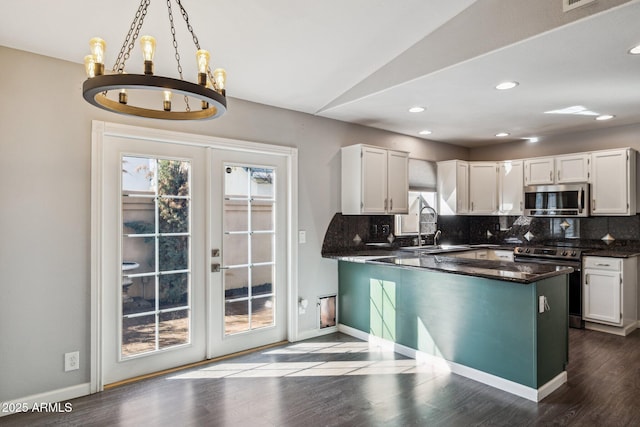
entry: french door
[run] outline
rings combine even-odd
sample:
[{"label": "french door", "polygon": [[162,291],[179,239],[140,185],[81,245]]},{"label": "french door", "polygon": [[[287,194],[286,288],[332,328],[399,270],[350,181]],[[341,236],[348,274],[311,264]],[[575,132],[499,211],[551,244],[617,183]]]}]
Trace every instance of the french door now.
[{"label": "french door", "polygon": [[287,248],[288,176],[286,156],[159,140],[104,134],[101,141],[98,187],[100,197],[99,234],[99,324],[100,346],[98,390],[106,384],[286,339],[287,335]]},{"label": "french door", "polygon": [[287,255],[286,240],[286,163],[284,157],[272,155],[229,151],[216,149],[212,150],[211,185],[211,280],[212,286],[211,299],[212,313],[221,313],[211,317],[209,358],[283,340],[287,337],[286,297],[287,293],[286,278]]}]

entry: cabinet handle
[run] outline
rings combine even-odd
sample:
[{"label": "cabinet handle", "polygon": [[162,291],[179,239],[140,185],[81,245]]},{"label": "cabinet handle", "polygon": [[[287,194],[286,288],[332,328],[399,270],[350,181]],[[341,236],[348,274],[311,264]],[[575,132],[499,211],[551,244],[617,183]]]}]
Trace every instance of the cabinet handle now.
[{"label": "cabinet handle", "polygon": [[520,211],[524,210],[523,209],[523,203],[524,202],[520,201]]},{"label": "cabinet handle", "polygon": [[393,209],[393,199],[390,199],[390,205],[389,210],[392,211]]},{"label": "cabinet handle", "polygon": [[474,211],[474,202],[471,202],[471,211]]},{"label": "cabinet handle", "polygon": [[594,265],[600,266],[609,267],[610,265],[611,264],[601,263],[597,263]]},{"label": "cabinet handle", "polygon": [[596,202],[595,197],[592,201],[592,211],[595,211],[596,209]]},{"label": "cabinet handle", "polygon": [[388,199],[385,198],[384,203],[384,210],[387,211],[388,203]]},{"label": "cabinet handle", "polygon": [[587,285],[588,287],[589,283],[589,276],[587,273],[585,276],[585,285]]},{"label": "cabinet handle", "polygon": [[560,182],[561,177],[561,173],[559,169],[557,175],[558,182],[559,180]]},{"label": "cabinet handle", "polygon": [[553,179],[553,171],[550,171],[550,181],[554,180]]}]

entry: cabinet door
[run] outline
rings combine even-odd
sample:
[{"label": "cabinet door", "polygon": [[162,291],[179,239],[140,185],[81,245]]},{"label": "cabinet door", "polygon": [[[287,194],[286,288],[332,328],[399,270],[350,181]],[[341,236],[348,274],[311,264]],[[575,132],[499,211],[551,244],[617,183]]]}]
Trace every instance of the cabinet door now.
[{"label": "cabinet door", "polygon": [[591,269],[585,269],[583,279],[583,319],[590,321],[602,322],[617,325],[621,325],[621,272]]},{"label": "cabinet door", "polygon": [[409,207],[408,204],[408,152],[388,151],[387,164],[387,169],[388,207],[387,211],[391,214],[408,214]]},{"label": "cabinet door", "polygon": [[499,186],[500,208],[500,213],[506,215],[520,215],[523,213],[524,175],[523,161],[506,161],[500,163],[499,176]]},{"label": "cabinet door", "polygon": [[534,159],[529,159],[524,161],[525,169],[525,185],[530,185],[553,184],[554,180],[554,158],[536,158]]},{"label": "cabinet door", "polygon": [[468,209],[468,166],[467,162],[455,160],[456,161],[446,161],[437,163],[437,181],[438,215],[453,215],[466,213]]},{"label": "cabinet door", "polygon": [[571,183],[588,182],[589,178],[589,154],[578,154],[580,155],[560,156],[555,158],[556,180],[557,183]]},{"label": "cabinet door", "polygon": [[591,213],[594,215],[630,215],[629,199],[630,195],[629,159],[627,150],[612,150],[592,153],[592,160]]},{"label": "cabinet door", "polygon": [[470,213],[475,214],[492,214],[498,211],[497,200],[497,168],[496,163],[490,162],[474,162],[469,164],[469,191]]},{"label": "cabinet door", "polygon": [[362,147],[362,205],[361,213],[382,214],[386,213],[387,197],[387,150],[370,147]]}]

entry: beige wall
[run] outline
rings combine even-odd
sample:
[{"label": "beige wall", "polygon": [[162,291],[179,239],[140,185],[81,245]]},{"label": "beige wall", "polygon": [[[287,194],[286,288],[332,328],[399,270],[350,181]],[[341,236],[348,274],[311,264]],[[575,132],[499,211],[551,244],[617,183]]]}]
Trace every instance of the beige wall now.
[{"label": "beige wall", "polygon": [[568,134],[542,140],[537,143],[521,142],[509,143],[470,149],[469,160],[505,160],[584,152],[614,148],[630,147],[640,151],[640,125],[630,125],[626,126],[611,126],[595,131]]},{"label": "beige wall", "polygon": [[[299,147],[299,228],[307,231],[307,243],[299,247],[299,296],[314,302],[318,296],[337,292],[337,266],[335,261],[321,258],[320,252],[325,231],[333,215],[340,210],[340,146],[363,143],[410,151],[413,157],[431,160],[467,158],[469,150],[230,98],[228,113],[220,119],[195,123],[179,123],[130,118],[108,113],[91,106],[82,99],[83,66],[1,47],[0,62],[4,65],[0,85],[0,177],[3,205],[0,211],[0,338],[0,402],[89,382],[90,305],[90,205],[91,119],[200,134]],[[315,332],[317,325],[316,310],[310,310],[299,318],[299,332],[304,335]],[[63,353],[80,350],[80,370],[63,373]],[[233,95],[232,78],[228,94]]]}]

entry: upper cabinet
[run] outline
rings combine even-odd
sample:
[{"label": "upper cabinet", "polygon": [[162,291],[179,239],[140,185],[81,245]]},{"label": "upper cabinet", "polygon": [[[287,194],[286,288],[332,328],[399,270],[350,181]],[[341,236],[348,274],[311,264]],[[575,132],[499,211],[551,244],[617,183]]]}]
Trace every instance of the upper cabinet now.
[{"label": "upper cabinet", "polygon": [[524,162],[520,160],[514,161],[504,161],[499,163],[498,182],[499,209],[499,213],[503,215],[522,215],[523,209]]},{"label": "upper cabinet", "polygon": [[358,144],[350,146],[343,147],[341,151],[342,191],[341,197],[342,203],[342,213],[346,215],[363,214],[408,214],[408,152],[403,152]]},{"label": "upper cabinet", "polygon": [[592,174],[591,187],[591,215],[634,215],[636,211],[636,151],[629,149],[618,149],[614,150],[600,151],[591,153]]},{"label": "upper cabinet", "polygon": [[555,157],[555,182],[559,184],[570,183],[582,183],[589,182],[590,174],[590,155],[586,153],[576,154],[559,156]]},{"label": "upper cabinet", "polygon": [[535,185],[554,184],[555,164],[553,156],[547,158],[540,158],[528,159],[524,161],[524,185]]},{"label": "upper cabinet", "polygon": [[456,160],[437,162],[437,183],[438,211],[440,215],[447,215],[464,214],[468,213],[469,201],[469,163],[465,161]]},{"label": "upper cabinet", "polygon": [[498,168],[496,162],[469,162],[469,214],[480,215],[494,214],[498,212]]},{"label": "upper cabinet", "polygon": [[548,157],[528,159],[524,161],[524,185],[534,185],[561,184],[570,183],[580,183],[589,182],[589,177],[590,155],[587,153],[582,153],[553,157]]}]

